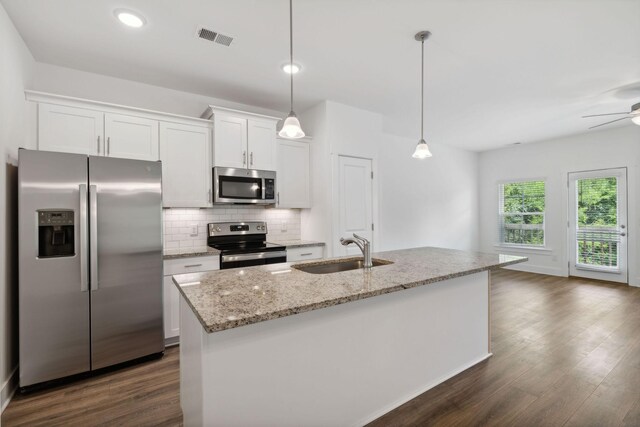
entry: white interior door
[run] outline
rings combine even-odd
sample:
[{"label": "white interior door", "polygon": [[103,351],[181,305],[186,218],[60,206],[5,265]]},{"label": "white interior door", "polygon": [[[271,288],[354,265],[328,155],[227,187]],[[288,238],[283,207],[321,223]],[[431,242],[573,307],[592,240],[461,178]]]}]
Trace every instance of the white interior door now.
[{"label": "white interior door", "polygon": [[345,156],[339,156],[337,174],[338,190],[339,194],[338,201],[339,206],[338,235],[334,243],[334,251],[336,256],[361,254],[360,250],[354,245],[344,246],[339,243],[339,237],[351,237],[354,233],[369,240],[373,243],[373,216],[372,193],[372,160]]},{"label": "white interior door", "polygon": [[569,271],[570,275],[602,280],[628,283],[627,262],[627,173],[626,168],[593,171],[569,173],[569,246],[570,254]]}]

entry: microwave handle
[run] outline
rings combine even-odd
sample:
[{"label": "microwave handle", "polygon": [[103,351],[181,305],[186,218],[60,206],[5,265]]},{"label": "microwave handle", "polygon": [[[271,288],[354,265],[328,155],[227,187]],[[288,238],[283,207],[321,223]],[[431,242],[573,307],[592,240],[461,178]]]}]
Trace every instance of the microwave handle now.
[{"label": "microwave handle", "polygon": [[262,183],[262,190],[261,199],[264,200],[266,199],[266,179],[264,178],[261,179]]}]

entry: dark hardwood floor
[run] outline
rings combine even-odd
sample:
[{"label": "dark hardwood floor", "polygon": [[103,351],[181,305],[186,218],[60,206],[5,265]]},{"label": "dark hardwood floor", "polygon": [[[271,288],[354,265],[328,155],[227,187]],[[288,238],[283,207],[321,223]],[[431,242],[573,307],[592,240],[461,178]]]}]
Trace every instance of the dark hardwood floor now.
[{"label": "dark hardwood floor", "polygon": [[[608,426],[640,426],[640,289],[577,278],[562,278],[503,270],[493,273],[492,300],[492,343],[494,356],[399,407],[370,424],[374,426],[417,426],[431,425],[454,426],[498,425],[517,426]],[[169,348],[164,358],[93,378],[25,396],[16,395],[2,416],[2,426],[90,426],[99,425],[174,426],[182,424],[179,396],[178,348]]]},{"label": "dark hardwood floor", "polygon": [[182,426],[182,418],[179,399],[179,347],[172,347],[167,349],[162,359],[131,366],[120,370],[46,390],[25,395],[16,394],[2,415],[2,426],[84,426]]}]

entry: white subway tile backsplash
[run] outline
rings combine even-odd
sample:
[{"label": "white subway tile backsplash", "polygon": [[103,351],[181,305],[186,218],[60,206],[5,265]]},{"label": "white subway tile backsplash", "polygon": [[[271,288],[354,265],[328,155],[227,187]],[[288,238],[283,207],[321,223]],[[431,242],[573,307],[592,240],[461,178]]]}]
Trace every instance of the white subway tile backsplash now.
[{"label": "white subway tile backsplash", "polygon": [[[178,254],[181,248],[206,248],[207,234],[207,223],[214,222],[243,220],[258,221],[266,221],[268,229],[268,239],[272,241],[300,239],[301,230],[300,217],[300,209],[278,209],[250,206],[235,206],[231,207],[216,207],[208,209],[163,209],[164,249],[167,254]],[[191,236],[191,228],[196,224],[198,231],[198,236]],[[286,222],[286,231],[282,231],[282,222]]]}]

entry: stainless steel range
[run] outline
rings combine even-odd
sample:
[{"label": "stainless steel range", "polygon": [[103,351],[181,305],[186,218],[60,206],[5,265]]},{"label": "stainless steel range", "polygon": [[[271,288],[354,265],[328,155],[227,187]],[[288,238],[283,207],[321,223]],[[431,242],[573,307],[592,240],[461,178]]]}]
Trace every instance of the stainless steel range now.
[{"label": "stainless steel range", "polygon": [[220,256],[220,268],[225,269],[286,262],[286,247],[266,242],[267,226],[266,222],[252,221],[244,222],[221,222],[208,224],[208,245],[221,251]]}]

